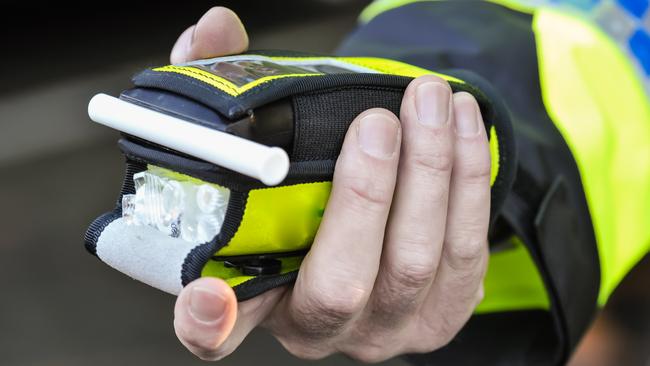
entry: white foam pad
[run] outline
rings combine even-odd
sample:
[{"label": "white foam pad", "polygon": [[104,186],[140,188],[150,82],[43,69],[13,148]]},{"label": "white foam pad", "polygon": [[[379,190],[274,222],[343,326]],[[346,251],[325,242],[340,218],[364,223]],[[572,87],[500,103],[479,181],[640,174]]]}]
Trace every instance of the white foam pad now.
[{"label": "white foam pad", "polygon": [[103,231],[97,241],[96,252],[99,258],[112,267],[136,279],[161,290],[175,295],[179,294],[182,288],[181,279],[182,264],[189,253],[197,245],[178,238],[172,238],[153,228],[148,226],[127,225],[126,221],[122,218],[118,218],[109,224]]}]

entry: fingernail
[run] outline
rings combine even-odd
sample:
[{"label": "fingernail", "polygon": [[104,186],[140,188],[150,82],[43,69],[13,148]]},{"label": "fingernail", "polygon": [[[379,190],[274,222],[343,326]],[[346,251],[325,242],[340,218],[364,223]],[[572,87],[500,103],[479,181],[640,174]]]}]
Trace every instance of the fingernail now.
[{"label": "fingernail", "polygon": [[429,81],[418,85],[416,89],[415,98],[415,104],[419,122],[425,126],[441,127],[446,124],[449,119],[449,109],[451,94],[449,88],[442,83]]},{"label": "fingernail", "polygon": [[189,301],[189,312],[196,320],[207,323],[215,322],[221,319],[225,311],[225,306],[226,302],[222,295],[211,289],[196,286],[191,289]]},{"label": "fingernail", "polygon": [[399,127],[396,121],[380,113],[375,113],[364,116],[360,121],[358,127],[358,141],[362,150],[369,155],[377,158],[386,159],[394,155],[397,145],[398,131]]},{"label": "fingernail", "polygon": [[459,107],[455,109],[456,133],[462,137],[471,137],[477,135],[479,131],[479,119],[478,117],[480,112],[477,110],[476,103],[472,101],[467,101],[463,103],[460,103]]}]

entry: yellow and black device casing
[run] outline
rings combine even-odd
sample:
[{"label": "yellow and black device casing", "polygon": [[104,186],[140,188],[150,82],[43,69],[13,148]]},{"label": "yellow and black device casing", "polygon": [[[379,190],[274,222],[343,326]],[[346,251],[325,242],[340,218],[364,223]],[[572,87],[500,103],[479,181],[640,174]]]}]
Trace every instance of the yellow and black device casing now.
[{"label": "yellow and black device casing", "polygon": [[[155,232],[156,229],[126,225],[122,218],[121,197],[114,210],[96,218],[86,233],[86,248],[103,261],[130,276],[170,293],[178,293],[182,287],[202,276],[221,277],[233,288],[240,302],[268,290],[294,281],[303,258],[312,243],[327,205],[335,163],[349,125],[360,112],[375,107],[385,108],[398,115],[403,94],[412,78],[433,73],[447,80],[454,92],[463,91],[471,93],[479,103],[490,141],[492,160],[492,218],[500,210],[514,180],[516,157],[509,116],[499,97],[486,82],[468,72],[438,73],[400,62],[378,58],[316,56],[274,51],[266,51],[147,69],[132,78],[136,88],[122,93],[122,99],[216,129],[267,144],[285,148],[291,161],[288,177],[279,186],[269,187],[256,180],[215,165],[125,134],[119,142],[127,167],[121,195],[134,193],[133,174],[152,167],[161,168],[173,175],[219,185],[231,190],[222,230],[209,242],[193,244]],[[156,104],[160,100],[170,101],[164,105]]]}]

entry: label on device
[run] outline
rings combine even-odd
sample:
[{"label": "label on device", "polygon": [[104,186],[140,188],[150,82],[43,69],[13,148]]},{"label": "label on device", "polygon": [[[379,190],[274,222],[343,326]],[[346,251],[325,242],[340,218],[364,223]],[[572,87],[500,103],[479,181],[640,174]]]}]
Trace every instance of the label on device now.
[{"label": "label on device", "polygon": [[295,76],[358,73],[378,73],[375,70],[332,58],[309,57],[303,58],[291,58],[271,57],[256,55],[240,55],[196,61],[184,64],[183,66],[192,66],[224,79],[238,88],[243,88],[249,84],[255,84],[264,79]]}]

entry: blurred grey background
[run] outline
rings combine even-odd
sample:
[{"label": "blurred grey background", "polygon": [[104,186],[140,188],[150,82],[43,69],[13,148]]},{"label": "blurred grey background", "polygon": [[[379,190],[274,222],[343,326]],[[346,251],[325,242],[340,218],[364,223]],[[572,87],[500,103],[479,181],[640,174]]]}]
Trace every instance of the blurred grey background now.
[{"label": "blurred grey background", "polygon": [[[252,48],[271,48],[330,53],[347,33],[355,27],[357,15],[368,0],[316,1],[286,0],[282,2],[240,1],[163,3],[102,2],[104,8],[60,1],[49,5],[10,3],[3,8],[0,25],[4,42],[0,72],[0,229],[0,365],[194,365],[203,364],[187,352],[175,338],[172,323],[173,297],[132,280],[102,264],[83,250],[82,234],[92,219],[113,207],[122,178],[123,160],[115,145],[117,133],[89,122],[86,113],[87,100],[98,91],[115,95],[128,86],[130,76],[144,67],[167,63],[169,52],[177,36],[213,5],[226,5],[238,13],[249,30]],[[579,350],[573,365],[607,365],[611,359],[624,364],[638,364],[649,357],[650,303],[646,281],[650,273],[647,259],[617,291],[614,299]],[[270,335],[256,330],[236,353],[219,363],[225,365],[297,364],[351,365],[355,362],[338,355],[319,362],[303,362],[287,354]],[[385,365],[406,365],[402,360],[391,360]]]}]

